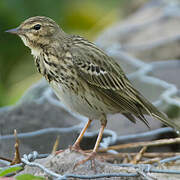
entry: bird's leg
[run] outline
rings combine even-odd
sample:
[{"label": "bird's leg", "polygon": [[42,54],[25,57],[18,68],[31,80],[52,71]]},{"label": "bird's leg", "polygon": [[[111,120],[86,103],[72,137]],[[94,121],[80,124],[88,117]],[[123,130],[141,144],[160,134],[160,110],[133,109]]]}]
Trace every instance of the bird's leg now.
[{"label": "bird's leg", "polygon": [[77,151],[79,151],[77,152],[81,151],[80,145],[81,139],[82,141],[83,136],[90,125],[92,121],[92,120],[89,119],[88,121],[82,130],[76,141],[72,147],[69,149]]},{"label": "bird's leg", "polygon": [[[92,121],[92,120],[89,119],[88,121],[82,130],[80,134],[77,139],[73,145],[74,146],[70,146],[70,150],[73,150],[77,152],[80,152],[84,154],[86,153],[83,153],[83,150],[81,150],[80,145],[81,139],[82,141],[83,136],[90,125]],[[56,151],[55,155],[56,153],[56,155],[64,151],[62,150],[58,150],[60,151]]]},{"label": "bird's leg", "polygon": [[100,143],[103,135],[104,130],[106,126],[107,122],[106,118],[103,118],[101,121],[101,127],[97,138],[96,143],[93,150],[88,156],[88,157],[83,160],[78,162],[78,163],[75,164],[74,168],[75,168],[80,165],[85,163],[86,162],[90,160],[92,160],[92,168],[93,168],[95,167],[94,160],[95,157]]}]

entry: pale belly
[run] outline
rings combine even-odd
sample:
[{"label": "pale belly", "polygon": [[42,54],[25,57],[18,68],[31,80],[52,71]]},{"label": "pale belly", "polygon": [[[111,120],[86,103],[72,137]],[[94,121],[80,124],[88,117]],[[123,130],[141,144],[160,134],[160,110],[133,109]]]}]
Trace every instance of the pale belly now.
[{"label": "pale belly", "polygon": [[[91,94],[87,92],[84,93],[86,94],[81,94],[77,95],[72,92],[72,91],[66,88],[64,88],[59,84],[58,84],[55,82],[51,82],[50,84],[57,96],[64,105],[70,110],[74,112],[82,115],[94,120],[96,119],[100,119],[103,114],[110,114],[114,113],[111,107],[106,105],[105,106],[102,100],[98,99],[92,94],[94,92],[91,92]],[[83,97],[85,96],[86,98],[84,99]]]}]

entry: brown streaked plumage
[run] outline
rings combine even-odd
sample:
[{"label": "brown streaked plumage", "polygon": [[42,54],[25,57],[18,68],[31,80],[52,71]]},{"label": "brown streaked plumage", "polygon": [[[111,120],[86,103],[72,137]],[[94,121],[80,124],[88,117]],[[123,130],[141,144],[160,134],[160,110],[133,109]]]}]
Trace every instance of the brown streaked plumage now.
[{"label": "brown streaked plumage", "polygon": [[170,120],[137,91],[132,85],[126,76],[118,63],[95,45],[82,37],[73,35],[67,35],[51,18],[37,16],[25,20],[18,28],[7,31],[8,32],[16,34],[20,36],[26,46],[30,48],[35,60],[35,63],[39,72],[45,77],[61,101],[70,109],[75,112],[88,117],[90,119],[72,148],[78,149],[82,137],[92,120],[99,119],[102,126],[93,153],[84,161],[82,163],[92,158],[97,149],[101,139],[103,131],[106,125],[107,120],[106,119],[107,114],[121,113],[131,121],[135,123],[137,118],[144,122],[148,127],[148,123],[144,115],[148,115],[161,121],[165,124],[179,130],[180,128]]}]

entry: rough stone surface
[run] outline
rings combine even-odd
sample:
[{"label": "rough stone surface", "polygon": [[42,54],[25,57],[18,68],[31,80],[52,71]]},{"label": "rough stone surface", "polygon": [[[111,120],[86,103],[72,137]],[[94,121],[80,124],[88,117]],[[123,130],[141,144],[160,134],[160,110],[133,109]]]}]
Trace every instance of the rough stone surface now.
[{"label": "rough stone surface", "polygon": [[[72,152],[68,150],[67,150],[63,152],[55,156],[56,155],[51,155],[44,159],[34,161],[40,164],[58,174],[64,175],[65,174],[69,174],[88,175],[100,174],[111,173],[134,173],[136,172],[134,168],[124,168],[116,166],[112,166],[112,164],[107,163],[99,161],[100,160],[95,160],[96,169],[96,173],[91,167],[91,165],[90,161],[86,162],[85,164],[81,165],[74,169],[73,168],[76,163],[85,158],[84,156],[78,153]],[[35,175],[40,176],[50,177],[42,171],[40,169],[32,167],[26,166],[25,165],[25,169],[20,174],[30,173]],[[119,178],[111,178],[114,179],[120,179],[127,180],[125,179],[136,180],[134,179],[139,180],[143,179],[140,177],[125,177],[121,178],[117,177]],[[100,178],[103,179],[105,178]]]},{"label": "rough stone surface", "polygon": [[[7,113],[1,112],[0,115],[0,129],[1,135],[13,134],[15,128],[18,133],[32,132],[38,130],[46,128],[55,127],[59,127],[64,128],[71,127],[80,123],[81,122],[66,111],[66,110],[51,104],[47,102],[43,104],[39,104],[35,103],[23,104],[19,105],[6,112]],[[50,153],[51,151],[57,135],[60,135],[60,147],[65,148],[72,144],[75,140],[78,135],[77,131],[66,133],[49,133],[32,137],[26,138],[20,138],[20,148],[21,154],[28,153],[33,151],[37,151],[40,153]],[[14,151],[14,145],[15,141],[12,139],[8,140],[0,140],[0,156],[12,158]]]},{"label": "rough stone surface", "polygon": [[[96,167],[96,172],[91,168],[91,164],[90,161],[89,161],[84,164],[79,166],[74,169],[73,168],[76,163],[85,158],[84,156],[78,153],[72,152],[68,150],[65,151],[57,155],[51,155],[46,158],[34,161],[40,164],[52,171],[58,174],[63,175],[71,174],[82,175],[89,175],[89,176],[97,174],[121,173],[135,173],[139,170],[140,173],[141,169],[133,169],[135,168],[129,167],[127,168],[123,167],[119,167],[115,165],[95,159],[95,163]],[[177,180],[179,179],[179,175],[158,173],[143,173],[147,175],[145,177],[141,175],[137,177],[119,177],[113,178],[111,177],[110,179],[133,180],[143,180],[148,178],[151,179],[151,178],[156,179]],[[30,173],[39,176],[43,176],[47,178],[48,179],[52,179],[52,177],[48,175],[38,168],[36,167],[25,166],[25,168],[20,174]],[[178,161],[172,165],[164,164],[165,165],[160,165],[155,168],[159,169],[180,170],[179,162]],[[110,178],[100,178],[103,179],[108,179]]]},{"label": "rough stone surface", "polygon": [[142,60],[147,61],[152,61],[174,59],[179,59],[180,55],[179,47],[180,45],[180,36],[179,31],[180,23],[179,25],[180,18],[179,14],[180,6],[177,0],[173,0],[169,1],[163,0],[151,0],[141,8],[122,21],[118,22],[109,28],[104,31],[98,38],[96,42],[101,47],[105,48],[109,48],[116,45],[119,50],[125,51],[134,56]]}]

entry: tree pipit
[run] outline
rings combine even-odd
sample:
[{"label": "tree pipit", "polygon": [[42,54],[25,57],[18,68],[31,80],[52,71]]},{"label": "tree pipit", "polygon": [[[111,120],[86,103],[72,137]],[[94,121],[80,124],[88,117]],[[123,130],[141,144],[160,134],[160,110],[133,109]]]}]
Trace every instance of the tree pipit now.
[{"label": "tree pipit", "polygon": [[101,140],[104,129],[107,123],[107,114],[111,114],[120,113],[126,117],[126,118],[135,123],[137,117],[149,127],[148,123],[144,115],[148,115],[163,122],[165,125],[170,126],[180,131],[180,127],[175,124],[154,106],[139,92],[134,88],[117,62],[94,44],[80,36],[66,34],[51,18],[38,16],[36,17],[32,17],[26,20],[18,27],[7,31],[7,32],[19,35],[25,45],[29,47],[33,56],[38,70],[46,79],[55,92],[58,98],[72,111],[88,117],[89,119],[87,123],[72,147],[75,150],[80,151],[80,143],[85,132],[93,120],[100,120],[101,124],[101,128],[96,143],[92,152],[85,160],[77,163],[77,165],[84,163],[89,160],[94,158]]}]

